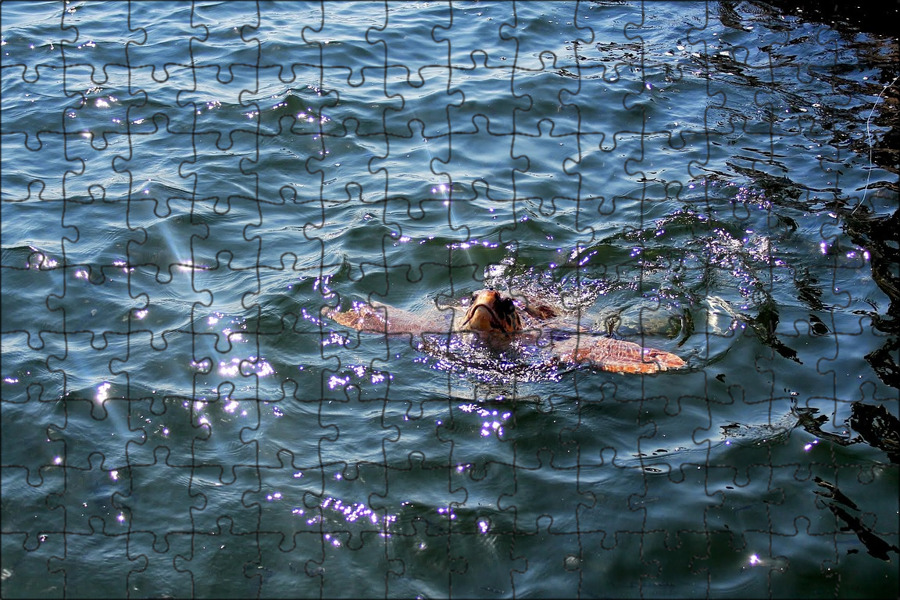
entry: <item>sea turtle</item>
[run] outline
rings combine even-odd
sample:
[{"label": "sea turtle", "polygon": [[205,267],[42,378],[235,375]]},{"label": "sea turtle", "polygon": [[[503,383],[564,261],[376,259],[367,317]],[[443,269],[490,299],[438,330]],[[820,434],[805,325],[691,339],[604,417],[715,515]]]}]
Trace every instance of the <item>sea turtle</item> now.
[{"label": "sea turtle", "polygon": [[[429,334],[474,336],[477,341],[493,349],[502,349],[514,342],[540,345],[549,349],[552,363],[588,363],[595,368],[618,373],[654,373],[682,367],[686,363],[674,354],[654,348],[645,348],[635,343],[597,335],[565,324],[560,310],[551,304],[533,298],[523,301],[490,288],[473,293],[469,302],[456,306],[449,306],[453,314],[452,325],[441,321],[441,315],[421,315],[378,303],[356,303],[350,310],[342,311],[327,307],[323,311],[324,315],[342,325],[359,331],[386,334],[407,334],[424,338]],[[427,350],[436,346],[432,343],[425,345]]]}]

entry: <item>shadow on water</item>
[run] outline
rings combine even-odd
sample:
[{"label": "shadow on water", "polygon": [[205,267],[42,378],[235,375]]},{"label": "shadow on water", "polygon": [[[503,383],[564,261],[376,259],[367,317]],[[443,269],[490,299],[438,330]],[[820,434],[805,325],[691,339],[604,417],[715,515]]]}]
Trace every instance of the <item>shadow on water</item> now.
[{"label": "shadow on water", "polygon": [[[815,408],[792,406],[791,412],[796,421],[794,428],[801,428],[813,436],[815,443],[821,440],[839,446],[850,446],[861,443],[867,444],[884,452],[892,464],[900,464],[900,421],[882,405],[875,406],[854,401],[851,406],[851,413],[840,433],[835,433],[822,428],[829,423],[829,417]],[[888,562],[892,560],[890,551],[900,555],[900,548],[887,541],[865,522],[865,511],[833,482],[816,476],[812,479],[818,487],[814,493],[824,507],[831,511],[841,524],[841,531],[855,533],[862,545],[871,556]],[[774,425],[748,426],[732,423],[720,427],[725,438],[737,440],[757,440],[763,438],[785,438],[792,426],[786,420]],[[855,548],[849,548],[846,553],[851,554],[859,551]],[[854,430],[858,435],[851,435]]]},{"label": "shadow on water", "polygon": [[[860,60],[878,73],[861,81],[843,75],[856,69],[836,64],[826,68],[827,78],[838,92],[854,97],[874,96],[876,100],[872,106],[827,106],[820,116],[822,126],[833,133],[831,141],[838,148],[845,147],[870,159],[869,173],[875,165],[896,175],[900,164],[900,87],[898,83],[900,51],[896,31],[900,9],[896,3],[892,5],[774,0],[766,3],[750,2],[754,12],[765,15],[770,23],[788,17],[801,22],[829,24],[842,38],[845,44],[859,53]],[[843,222],[842,228],[852,242],[868,251],[873,279],[889,299],[889,304],[884,310],[874,306],[870,315],[874,328],[888,335],[883,346],[865,357],[885,385],[900,389],[900,370],[896,359],[900,346],[900,247],[897,233],[900,229],[900,207],[890,214],[878,214],[865,203],[867,195],[878,192],[896,197],[900,189],[897,178],[891,181],[866,182],[860,199],[838,196],[821,208],[839,214]],[[763,174],[756,182],[774,196],[798,198],[802,185],[783,178],[776,178]],[[761,323],[763,335],[782,356],[790,357],[774,336],[764,334],[777,324],[777,310],[767,310]],[[743,18],[735,11],[739,3],[722,2],[719,13],[723,25],[740,28]],[[876,33],[877,39],[860,39],[858,32]],[[851,136],[850,131],[863,126],[865,137]],[[806,290],[801,288],[801,299],[810,300]],[[876,126],[880,132],[877,136],[871,132]]]},{"label": "shadow on water", "polygon": [[852,437],[848,434],[837,434],[823,430],[821,426],[829,421],[827,415],[818,415],[818,409],[793,406],[791,411],[798,420],[797,425],[818,438],[843,446],[864,442],[885,452],[892,463],[900,465],[900,421],[882,405],[875,406],[854,401],[851,405],[851,415],[848,420],[849,429],[856,431],[859,435]]},{"label": "shadow on water", "polygon": [[[900,555],[900,548],[886,541],[865,524],[861,518],[861,509],[834,484],[815,476],[814,482],[823,490],[815,490],[815,495],[823,499],[824,504],[838,519],[844,523],[842,529],[854,532],[871,556],[886,561],[891,561],[890,551]],[[848,554],[856,553],[856,549],[849,549]]]}]

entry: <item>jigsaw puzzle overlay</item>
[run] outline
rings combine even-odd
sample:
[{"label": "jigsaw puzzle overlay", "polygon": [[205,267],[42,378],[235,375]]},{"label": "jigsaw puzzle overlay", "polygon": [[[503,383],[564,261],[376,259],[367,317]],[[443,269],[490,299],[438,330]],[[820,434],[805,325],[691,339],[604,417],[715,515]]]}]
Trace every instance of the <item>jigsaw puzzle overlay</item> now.
[{"label": "jigsaw puzzle overlay", "polygon": [[[897,37],[873,22],[752,3],[3,2],[2,7],[2,537],[0,592],[5,597],[633,597],[898,597],[898,520],[898,338]],[[488,287],[505,298],[484,307],[472,294]],[[479,325],[512,333],[472,333]]]}]

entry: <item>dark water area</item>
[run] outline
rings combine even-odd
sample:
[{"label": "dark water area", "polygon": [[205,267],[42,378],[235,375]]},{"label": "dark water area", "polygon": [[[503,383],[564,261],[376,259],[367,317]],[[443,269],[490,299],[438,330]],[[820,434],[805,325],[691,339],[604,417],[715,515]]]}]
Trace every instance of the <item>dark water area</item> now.
[{"label": "dark water area", "polygon": [[[900,548],[900,242],[897,7],[793,2],[365,3],[3,2],[0,54],[0,186],[2,311],[0,594],[4,597],[898,597]],[[451,309],[485,286],[541,308],[546,337],[521,335],[509,344],[483,344],[448,332]],[[559,349],[573,339],[630,341],[678,355],[686,366],[652,374],[624,374],[566,361]],[[329,317],[331,310],[382,304],[415,334],[362,333]]]}]

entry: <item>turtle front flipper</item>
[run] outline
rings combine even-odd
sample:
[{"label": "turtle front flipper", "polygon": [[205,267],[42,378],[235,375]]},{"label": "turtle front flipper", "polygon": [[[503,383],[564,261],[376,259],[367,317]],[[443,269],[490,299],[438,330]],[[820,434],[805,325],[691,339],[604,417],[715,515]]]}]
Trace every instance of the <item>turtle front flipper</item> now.
[{"label": "turtle front flipper", "polygon": [[674,354],[654,348],[645,348],[636,343],[608,338],[591,336],[575,336],[556,344],[555,349],[560,360],[571,363],[587,363],[596,368],[610,372],[634,374],[639,373],[654,373],[683,367],[686,362]]},{"label": "turtle front flipper", "polygon": [[364,332],[387,334],[408,334],[417,335],[424,332],[440,330],[435,323],[426,318],[401,309],[379,303],[355,303],[350,310],[342,311],[328,307],[323,308],[322,314],[340,324],[353,329]]},{"label": "turtle front flipper", "polygon": [[328,307],[323,308],[323,315],[344,326],[360,331],[364,331],[376,333],[382,333],[389,332],[389,323],[386,317],[386,312],[384,308],[379,309],[367,304],[355,304],[352,309],[345,311],[341,311]]}]

